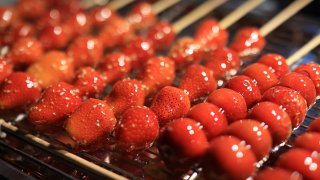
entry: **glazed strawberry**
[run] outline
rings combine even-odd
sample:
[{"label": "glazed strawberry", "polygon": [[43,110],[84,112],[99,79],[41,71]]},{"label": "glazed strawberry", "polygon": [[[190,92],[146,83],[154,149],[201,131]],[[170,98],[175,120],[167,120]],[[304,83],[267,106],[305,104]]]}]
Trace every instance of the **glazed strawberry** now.
[{"label": "glazed strawberry", "polygon": [[45,90],[42,95],[38,102],[33,106],[32,106],[28,115],[28,120],[32,123],[36,125],[46,125],[59,124],[63,122],[81,103],[81,99],[78,95],[79,91],[72,86],[64,82],[60,82],[52,85]]},{"label": "glazed strawberry", "polygon": [[30,37],[20,38],[17,42],[14,43],[11,51],[10,51],[8,56],[12,63],[17,66],[22,65],[29,65],[37,61],[39,58],[43,53],[43,48],[41,42],[40,43],[37,39]]},{"label": "glazed strawberry", "polygon": [[197,41],[189,37],[185,37],[178,39],[173,45],[169,51],[168,54],[169,57],[174,60],[175,63],[177,68],[182,68],[187,66],[191,64],[194,64],[198,62],[202,59],[203,53],[200,42]]},{"label": "glazed strawberry", "polygon": [[209,140],[216,136],[220,134],[227,128],[228,124],[228,123],[227,119],[223,112],[223,110],[215,105],[208,103],[201,103],[191,107],[191,108],[187,116],[188,117],[200,123],[208,139]]},{"label": "glazed strawberry", "polygon": [[219,136],[210,141],[209,147],[207,151],[207,155],[204,159],[205,163],[204,168],[204,173],[208,179],[219,179],[223,177],[223,179],[236,179],[243,180],[247,178],[254,173],[256,160],[255,156],[249,145],[246,145],[245,141],[243,141],[233,136]]},{"label": "glazed strawberry", "polygon": [[203,45],[205,49],[215,49],[219,47],[223,47],[226,45],[228,38],[228,34],[224,29],[220,27],[217,21],[218,20],[212,19],[206,19],[208,20],[204,20],[198,27],[195,34],[195,39],[201,42]]},{"label": "glazed strawberry", "polygon": [[167,124],[162,130],[159,138],[158,147],[161,155],[168,164],[170,167],[170,165],[187,167],[198,161],[202,158],[206,151],[208,147],[208,141],[203,131],[197,122],[191,119],[187,118],[181,118]]},{"label": "glazed strawberry", "polygon": [[9,63],[4,57],[0,57],[0,85],[4,80],[5,78],[9,76],[12,72],[13,71],[13,67],[12,64]]},{"label": "glazed strawberry", "polygon": [[311,131],[320,132],[320,118],[316,118],[318,119],[313,120],[309,127],[309,131]]},{"label": "glazed strawberry", "polygon": [[158,57],[154,57],[148,60],[144,67],[141,71],[139,77],[140,80],[141,78],[141,82],[145,85],[146,93],[147,95],[152,94],[153,94],[160,89],[166,86],[168,86],[172,84],[175,77],[175,65],[173,61],[169,58],[160,56]]},{"label": "glazed strawberry", "polygon": [[190,101],[188,95],[186,94],[188,93],[183,90],[170,86],[165,86],[167,87],[162,88],[155,96],[151,104],[150,108],[158,117],[159,122],[160,124],[164,124],[170,121],[181,117],[187,114],[190,108]]},{"label": "glazed strawberry", "polygon": [[42,16],[46,12],[47,8],[47,4],[46,1],[40,0],[19,0],[16,6],[18,10],[21,17],[29,19],[35,19]]},{"label": "glazed strawberry", "polygon": [[267,180],[274,179],[291,180],[303,180],[303,179],[302,175],[295,171],[291,171],[277,167],[275,168],[268,168],[258,172],[254,177],[255,180]]},{"label": "glazed strawberry", "polygon": [[159,130],[159,126],[157,117],[149,108],[145,107],[138,106],[134,106],[126,110],[121,116],[118,127],[116,131],[117,148],[121,151],[128,152],[135,152],[143,150],[152,146],[152,145],[158,136]]},{"label": "glazed strawberry", "polygon": [[112,83],[125,77],[128,75],[132,68],[132,63],[128,56],[127,56],[120,52],[109,53],[106,57],[104,57],[98,66],[98,71],[102,73],[106,78],[106,80],[108,83]]},{"label": "glazed strawberry", "polygon": [[127,15],[127,21],[131,24],[132,28],[136,31],[140,31],[144,29],[148,28],[155,23],[156,19],[156,15],[153,11],[153,9],[152,5],[146,2],[140,2],[134,6],[129,12]]},{"label": "glazed strawberry", "polygon": [[209,69],[201,65],[195,64],[190,66],[186,69],[186,70],[185,74],[183,76],[180,83],[179,88],[184,90],[189,93],[188,94],[190,101],[193,101],[205,96],[206,96],[211,92],[217,88],[217,83],[213,75],[213,72]]},{"label": "glazed strawberry", "polygon": [[40,30],[46,27],[47,26],[53,26],[58,25],[62,23],[64,17],[63,16],[65,12],[61,12],[61,10],[54,8],[55,9],[51,9],[42,16],[36,21],[36,28]]},{"label": "glazed strawberry", "polygon": [[213,71],[215,77],[219,79],[227,78],[236,74],[237,73],[240,66],[240,60],[238,56],[235,52],[230,49],[223,47],[219,47],[219,48],[212,50],[209,51],[206,56],[206,61],[205,66]]},{"label": "glazed strawberry", "polygon": [[143,65],[154,55],[155,51],[153,43],[151,40],[145,37],[138,37],[136,38],[131,40],[130,43],[129,43],[123,47],[122,52],[130,58],[132,62],[132,67],[134,68],[139,67]]},{"label": "glazed strawberry", "polygon": [[80,69],[76,75],[75,81],[73,85],[77,88],[79,89],[80,93],[79,95],[83,97],[85,99],[92,97],[96,98],[100,97],[106,84],[105,83],[105,79],[101,74],[90,67],[84,67]]},{"label": "glazed strawberry", "polygon": [[31,76],[26,73],[22,72],[14,72],[7,77],[1,85],[0,88],[0,109],[10,109],[28,105],[34,102],[40,97],[41,89],[41,88],[37,81],[31,77]]},{"label": "glazed strawberry", "polygon": [[93,66],[97,64],[101,59],[103,54],[103,45],[101,41],[97,38],[92,36],[82,36],[77,38],[72,42],[68,48],[67,53],[74,61],[75,67],[88,66]]},{"label": "glazed strawberry", "polygon": [[260,101],[262,95],[261,94],[256,81],[247,76],[241,75],[240,75],[232,78],[228,81],[225,87],[231,89],[240,93],[244,98],[248,107],[250,107]]},{"label": "glazed strawberry", "polygon": [[79,106],[71,115],[67,120],[65,124],[65,128],[69,135],[78,143],[82,145],[88,145],[103,139],[113,131],[117,121],[111,109],[104,101],[96,99],[88,99]]},{"label": "glazed strawberry", "polygon": [[71,38],[72,37],[73,29],[67,24],[59,24],[55,25],[49,25],[43,28],[40,33],[39,35],[39,39],[43,45],[45,49],[60,49],[65,47]]},{"label": "glazed strawberry", "polygon": [[314,84],[316,88],[317,94],[318,95],[320,95],[320,65],[316,63],[312,62],[310,63],[304,64],[297,67],[294,71],[300,73],[301,73],[310,77]]},{"label": "glazed strawberry", "polygon": [[230,46],[230,48],[237,52],[239,56],[240,56],[242,60],[245,60],[260,53],[264,47],[266,43],[266,42],[264,38],[260,33],[258,28],[253,27],[244,27],[238,31]]},{"label": "glazed strawberry", "polygon": [[96,6],[98,7],[94,7],[91,11],[90,9],[90,14],[92,22],[95,27],[101,27],[105,25],[107,23],[108,19],[115,15],[116,15],[114,11],[110,8],[107,6]]},{"label": "glazed strawberry", "polygon": [[39,58],[39,61],[38,61],[30,66],[27,70],[28,73],[35,78],[36,78],[42,87],[47,87],[52,84],[58,82],[63,81],[67,81],[65,82],[71,81],[74,77],[74,67],[72,59],[69,58],[64,52],[58,51],[49,51]]},{"label": "glazed strawberry", "polygon": [[311,151],[315,151],[320,152],[320,133],[318,132],[307,132],[297,137],[297,138],[294,143],[295,148],[296,147],[305,149]]},{"label": "glazed strawberry", "polygon": [[262,94],[267,90],[274,86],[279,82],[278,78],[266,65],[258,63],[255,63],[250,65],[243,70],[242,74],[248,76],[256,81],[259,88]]},{"label": "glazed strawberry", "polygon": [[308,106],[312,105],[315,102],[316,98],[316,90],[314,85],[311,79],[308,77],[302,74],[294,72],[291,72],[280,79],[279,85],[287,87],[297,91],[306,99],[307,103]]},{"label": "glazed strawberry", "polygon": [[246,119],[242,120],[236,121],[229,125],[230,126],[226,129],[225,133],[236,137],[240,139],[245,141],[248,145],[250,145],[253,152],[255,153],[257,160],[260,160],[269,154],[270,151],[272,146],[272,140],[270,132],[268,130],[268,126],[264,123],[259,122],[255,120],[249,119]]},{"label": "glazed strawberry", "polygon": [[0,6],[0,32],[5,32],[6,28],[10,26],[16,21],[18,17],[18,13],[17,13],[16,9],[10,7],[6,7],[2,6],[1,8]]},{"label": "glazed strawberry", "polygon": [[320,178],[320,167],[319,169],[320,163],[319,154],[316,152],[314,152],[298,148],[293,148],[286,152],[280,156],[277,162],[277,166],[286,169],[290,171],[296,171],[302,175],[304,179],[313,179],[315,180]]},{"label": "glazed strawberry", "polygon": [[148,38],[152,40],[153,43],[156,50],[162,50],[167,48],[170,47],[170,46],[174,40],[176,35],[171,25],[168,21],[161,20],[154,24],[148,31]]},{"label": "glazed strawberry", "polygon": [[115,83],[110,94],[109,95],[105,97],[106,102],[112,107],[115,114],[117,116],[121,115],[124,111],[132,106],[142,106],[144,103],[145,95],[145,91],[143,90],[141,82],[140,82],[136,80],[127,79],[123,79]]},{"label": "glazed strawberry", "polygon": [[266,101],[262,102],[260,102],[251,108],[248,114],[248,117],[256,120],[266,124],[272,136],[273,142],[273,146],[275,146],[281,144],[281,143],[286,141],[289,136],[291,135],[292,129],[292,125],[291,120],[287,112],[279,105],[272,102]]},{"label": "glazed strawberry", "polygon": [[6,44],[11,44],[9,45],[16,43],[20,38],[31,37],[33,36],[35,32],[35,28],[32,24],[22,21],[17,21],[12,25],[6,33],[5,37],[4,35],[4,40]]},{"label": "glazed strawberry", "polygon": [[112,18],[108,19],[106,24],[103,27],[99,33],[99,38],[103,43],[105,48],[112,48],[127,43],[133,36],[133,31],[130,25],[126,20],[119,16],[112,16]]},{"label": "glazed strawberry", "polygon": [[307,109],[307,105],[306,101],[300,93],[296,91],[286,87],[280,86],[276,86],[272,88],[265,92],[262,98],[263,101],[270,101],[282,106],[289,115],[291,119],[292,125],[293,128],[297,127],[303,120],[306,114]]},{"label": "glazed strawberry", "polygon": [[278,54],[270,53],[262,56],[257,62],[265,65],[272,68],[272,71],[277,75],[279,79],[288,73],[289,73],[290,69],[288,65],[287,64],[286,59],[282,56]]},{"label": "glazed strawberry", "polygon": [[73,30],[74,35],[81,35],[89,33],[90,30],[92,26],[92,21],[90,17],[85,12],[81,11],[78,12],[73,14],[69,17],[69,18],[66,23],[68,23]]},{"label": "glazed strawberry", "polygon": [[223,109],[224,112],[229,122],[229,123],[233,122],[237,120],[244,119],[247,115],[247,106],[245,100],[241,94],[237,92],[230,89],[225,88],[221,88],[214,91],[210,94],[207,100],[207,102],[211,103]]}]

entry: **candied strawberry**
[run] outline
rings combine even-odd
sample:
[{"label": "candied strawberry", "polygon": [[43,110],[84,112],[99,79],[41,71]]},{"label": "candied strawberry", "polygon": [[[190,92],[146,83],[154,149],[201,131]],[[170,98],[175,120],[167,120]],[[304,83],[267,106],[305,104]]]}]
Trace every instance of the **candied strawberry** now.
[{"label": "candied strawberry", "polygon": [[57,24],[55,25],[49,25],[45,27],[41,30],[39,35],[39,39],[42,43],[45,49],[57,49],[64,48],[72,37],[73,29],[67,24]]},{"label": "candied strawberry", "polygon": [[256,160],[255,156],[253,152],[247,144],[243,141],[233,136],[218,136],[210,141],[209,147],[207,151],[207,155],[204,159],[204,172],[208,179],[235,179],[244,180],[254,173]]},{"label": "candied strawberry", "polygon": [[300,73],[301,73],[310,77],[314,84],[316,88],[317,94],[318,95],[320,95],[320,65],[316,63],[313,62],[305,64],[301,65],[300,65],[293,71]]},{"label": "candied strawberry", "polygon": [[155,113],[158,117],[160,124],[164,124],[170,121],[181,117],[187,114],[190,108],[190,101],[188,95],[186,94],[188,93],[183,90],[171,86],[167,86],[163,88],[155,95],[150,107]]},{"label": "candied strawberry", "polygon": [[228,119],[229,123],[233,122],[237,120],[244,119],[247,115],[247,106],[245,100],[241,94],[233,90],[225,88],[221,88],[214,91],[210,94],[207,100],[210,103],[214,104],[219,107],[222,108],[225,114]]},{"label": "candied strawberry", "polygon": [[230,49],[223,47],[219,47],[219,48],[212,50],[209,51],[206,56],[206,61],[205,66],[213,71],[215,77],[220,79],[227,78],[234,75],[238,72],[240,65],[240,60],[237,54],[235,53]]},{"label": "candied strawberry", "polygon": [[72,14],[71,15],[67,21],[66,23],[68,23],[73,30],[74,35],[81,35],[89,33],[90,30],[92,26],[92,21],[89,15],[88,15],[84,12],[83,11],[79,11],[79,12]]},{"label": "candied strawberry", "polygon": [[39,58],[39,61],[38,61],[30,66],[27,70],[28,73],[35,78],[36,78],[42,87],[47,87],[52,84],[57,82],[64,81],[71,81],[74,77],[74,67],[72,59],[69,58],[64,52],[58,51],[49,51]]},{"label": "candied strawberry", "polygon": [[296,147],[299,147],[307,150],[320,152],[320,133],[318,132],[307,132],[297,137],[297,138],[294,143],[295,148]]},{"label": "candied strawberry", "polygon": [[292,129],[292,125],[291,120],[287,112],[279,105],[272,102],[266,101],[262,102],[260,102],[251,108],[248,114],[248,117],[256,120],[266,124],[272,136],[273,140],[273,144],[274,146],[278,145],[283,142],[285,142],[290,135],[291,135]]},{"label": "candied strawberry", "polygon": [[116,15],[114,11],[110,8],[107,6],[97,6],[90,10],[90,14],[93,25],[97,27],[101,27],[105,25],[109,18],[110,18],[115,15]]},{"label": "candied strawberry", "polygon": [[229,125],[230,126],[226,129],[225,133],[236,137],[240,139],[245,141],[248,145],[250,145],[253,152],[255,153],[257,160],[260,160],[267,155],[268,155],[271,149],[272,145],[272,140],[270,132],[268,131],[268,127],[265,123],[250,119],[246,119],[242,120],[236,121]]},{"label": "candied strawberry", "polygon": [[28,115],[28,120],[32,123],[36,125],[46,125],[59,124],[69,116],[81,103],[81,99],[78,95],[79,93],[78,89],[77,89],[72,86],[68,84],[63,82],[58,83],[54,84],[46,89],[37,103],[33,106],[32,106]]},{"label": "candied strawberry", "polygon": [[143,150],[152,146],[152,145],[158,136],[159,130],[159,126],[157,116],[149,108],[145,107],[138,106],[134,106],[126,110],[121,116],[118,127],[116,131],[117,146],[121,151],[126,152],[135,152]]},{"label": "candied strawberry", "polygon": [[154,45],[156,50],[162,50],[167,48],[170,47],[170,46],[174,40],[176,35],[172,28],[171,24],[167,21],[161,20],[154,24],[148,31],[148,38],[151,39]]},{"label": "candied strawberry", "polygon": [[41,88],[38,83],[38,82],[33,79],[29,74],[22,72],[14,72],[7,77],[1,85],[0,88],[0,109],[9,109],[16,108],[22,106],[31,104],[31,103],[36,101],[40,96],[41,92]]},{"label": "candied strawberry", "polygon": [[105,48],[112,48],[127,43],[132,38],[134,34],[132,29],[130,25],[126,20],[119,16],[112,16],[103,27],[99,33],[99,38],[103,43]]},{"label": "candied strawberry", "polygon": [[75,81],[73,85],[77,88],[79,89],[80,93],[79,95],[83,97],[85,99],[92,97],[98,98],[101,95],[106,84],[105,83],[105,79],[101,74],[90,67],[84,67],[80,69],[76,75]]},{"label": "candied strawberry", "polygon": [[194,64],[198,62],[202,59],[203,54],[203,50],[201,47],[201,43],[189,37],[184,37],[179,39],[173,44],[173,45],[169,51],[168,56],[172,59],[173,59],[177,67],[178,68],[182,68],[191,64]]},{"label": "candied strawberry", "polygon": [[4,80],[5,78],[9,76],[12,72],[13,71],[13,67],[12,64],[9,63],[4,57],[0,57],[0,85]]},{"label": "candied strawberry", "polygon": [[73,58],[76,69],[77,67],[86,66],[93,66],[97,64],[100,60],[103,54],[103,45],[101,41],[97,38],[92,36],[82,36],[77,38],[72,42],[68,48],[67,53],[69,56]]},{"label": "candied strawberry", "polygon": [[162,130],[159,138],[158,147],[161,155],[166,162],[170,165],[187,167],[198,161],[202,158],[206,151],[208,147],[208,141],[203,131],[197,122],[191,119],[187,118],[181,118],[167,124]]},{"label": "candied strawberry", "polygon": [[288,73],[289,73],[290,69],[287,63],[285,58],[278,54],[270,53],[262,56],[257,62],[265,65],[272,68],[273,73],[275,73],[278,77],[279,79]]},{"label": "candied strawberry", "polygon": [[268,168],[258,172],[254,177],[255,180],[268,180],[272,179],[291,180],[303,180],[303,179],[302,175],[295,171],[291,171],[277,167],[273,168]]},{"label": "candied strawberry", "polygon": [[238,54],[242,60],[246,60],[252,56],[254,56],[260,53],[264,47],[266,43],[265,38],[260,34],[259,29],[258,29],[254,27],[244,27],[238,31],[230,46],[230,48],[237,52]]},{"label": "candied strawberry", "polygon": [[281,155],[277,161],[277,166],[286,169],[290,171],[295,171],[301,174],[302,174],[303,178],[306,179],[312,179],[317,180],[315,179],[320,179],[320,167],[319,169],[320,163],[319,154],[316,152],[314,152],[298,148],[293,148]]},{"label": "candied strawberry", "polygon": [[6,33],[7,34],[3,37],[6,44],[13,44],[21,38],[28,37],[32,37],[35,32],[35,28],[32,24],[22,21],[18,21],[13,24]]},{"label": "candied strawberry", "polygon": [[279,82],[278,78],[266,65],[258,63],[255,63],[250,65],[243,70],[242,74],[248,76],[256,81],[262,95],[266,90],[267,90],[274,86]]},{"label": "candied strawberry", "polygon": [[127,15],[127,21],[131,24],[132,28],[136,31],[140,31],[144,29],[148,28],[154,24],[156,22],[157,18],[155,13],[154,13],[152,5],[146,2],[140,2],[134,6],[129,12]]},{"label": "candied strawberry", "polygon": [[314,85],[311,79],[308,77],[302,74],[294,72],[291,72],[280,79],[280,81],[279,85],[287,87],[297,91],[306,99],[307,103],[308,106],[312,105],[315,102],[316,98],[316,90]]},{"label": "candied strawberry", "polygon": [[241,75],[234,77],[228,81],[225,87],[231,89],[240,93],[244,98],[248,107],[250,107],[255,104],[260,100],[262,96],[258,87],[256,81],[247,76]]},{"label": "candied strawberry", "polygon": [[300,125],[300,124],[303,120],[306,114],[307,109],[307,105],[306,101],[300,93],[292,89],[286,87],[280,86],[275,86],[265,92],[262,98],[263,101],[270,101],[282,106],[289,115],[291,119],[292,125],[293,129],[294,128]]},{"label": "candied strawberry", "polygon": [[308,130],[311,131],[320,132],[320,117],[312,121],[312,123],[310,125]]},{"label": "candied strawberry", "polygon": [[144,67],[141,71],[139,77],[140,80],[141,78],[141,82],[145,85],[146,93],[147,95],[152,94],[153,94],[160,89],[166,86],[168,86],[172,84],[175,77],[175,65],[173,61],[170,58],[158,56],[159,57],[154,57],[148,60]]},{"label": "candied strawberry", "polygon": [[195,39],[201,42],[202,43],[204,48],[209,49],[215,49],[219,47],[223,47],[226,45],[228,38],[228,33],[224,29],[220,27],[217,21],[218,20],[212,19],[206,19],[208,20],[204,20],[198,27],[195,34]]},{"label": "candied strawberry", "polygon": [[18,10],[21,17],[29,19],[35,19],[42,16],[46,12],[47,8],[47,4],[46,1],[42,0],[19,0],[16,6]]},{"label": "candied strawberry", "polygon": [[201,103],[191,107],[191,108],[189,112],[187,117],[188,117],[195,120],[195,121],[200,122],[201,126],[203,126],[203,130],[205,133],[208,139],[209,140],[216,136],[220,134],[227,128],[228,124],[227,118],[226,117],[223,112],[223,110],[215,105],[208,103]]},{"label": "candied strawberry", "polygon": [[120,52],[116,52],[109,54],[105,57],[102,60],[97,69],[106,77],[106,81],[109,83],[114,83],[114,82],[123,78],[128,75],[132,68],[131,61],[127,56]]},{"label": "candied strawberry", "polygon": [[5,32],[6,28],[10,26],[17,20],[18,16],[18,12],[14,8],[10,7],[6,7],[2,6],[1,8],[0,6],[0,32]]},{"label": "candied strawberry", "polygon": [[129,43],[123,47],[122,52],[126,55],[131,58],[133,68],[139,67],[143,65],[154,55],[155,51],[153,43],[151,40],[145,37],[138,37],[136,38],[131,40],[130,43]]},{"label": "candied strawberry", "polygon": [[112,107],[114,112],[116,116],[118,116],[124,112],[124,111],[132,106],[142,106],[144,103],[145,95],[145,91],[143,90],[141,82],[140,82],[136,80],[127,79],[123,79],[115,83],[110,94],[109,95],[105,97],[106,102]]},{"label": "candied strawberry", "polygon": [[22,65],[29,65],[37,61],[39,58],[43,53],[43,48],[41,42],[34,38],[30,37],[20,38],[17,42],[14,43],[11,51],[9,52],[8,57],[12,62],[13,64],[17,66]]},{"label": "candied strawberry", "polygon": [[79,106],[71,115],[67,120],[65,124],[65,128],[69,135],[78,143],[82,145],[88,145],[100,140],[105,136],[111,133],[116,125],[117,121],[111,109],[103,100],[93,99],[88,99]]},{"label": "candied strawberry", "polygon": [[206,96],[211,92],[217,88],[217,83],[213,75],[213,72],[209,69],[201,65],[195,64],[190,66],[189,66],[186,71],[182,78],[180,83],[179,88],[184,90],[188,93],[190,101],[193,101],[205,96]]}]

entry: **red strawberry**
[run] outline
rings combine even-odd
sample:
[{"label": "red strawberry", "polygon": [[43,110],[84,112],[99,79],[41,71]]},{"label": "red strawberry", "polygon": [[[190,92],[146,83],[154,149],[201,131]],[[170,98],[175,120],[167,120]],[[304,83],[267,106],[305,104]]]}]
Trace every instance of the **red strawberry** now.
[{"label": "red strawberry", "polygon": [[5,59],[3,58],[5,57],[0,57],[0,83],[2,83],[5,79],[7,77],[12,73],[13,69],[13,68],[12,64],[8,63],[9,62]]},{"label": "red strawberry", "polygon": [[81,103],[81,99],[78,95],[79,91],[72,86],[64,82],[60,82],[52,85],[44,91],[42,96],[38,102],[31,108],[28,117],[29,121],[36,125],[44,125],[59,124],[69,116]]},{"label": "red strawberry", "polygon": [[309,128],[309,132],[310,131],[320,132],[320,117],[316,119],[310,124]]},{"label": "red strawberry", "polygon": [[70,17],[68,19],[66,23],[68,23],[73,30],[75,36],[76,35],[82,35],[87,33],[91,30],[92,24],[93,23],[91,18],[86,12],[82,11],[79,11],[75,13],[72,13]]},{"label": "red strawberry", "polygon": [[30,66],[27,70],[28,73],[35,78],[36,78],[42,87],[47,87],[54,83],[56,83],[62,81],[71,81],[74,77],[74,66],[73,62],[64,52],[58,51],[50,51],[41,56],[39,60],[40,61],[38,61]]},{"label": "red strawberry", "polygon": [[132,28],[136,31],[140,31],[144,29],[148,28],[156,22],[157,18],[155,13],[151,4],[146,2],[140,2],[133,7],[128,14],[127,17],[128,22],[131,24]]},{"label": "red strawberry", "polygon": [[159,131],[159,126],[157,116],[149,108],[145,107],[136,106],[128,109],[122,114],[119,123],[118,128],[116,131],[117,146],[121,151],[130,152],[139,151],[151,147],[153,143],[156,139],[158,135]]},{"label": "red strawberry", "polygon": [[115,53],[108,54],[101,62],[98,66],[98,70],[106,77],[106,81],[109,83],[114,83],[114,82],[123,78],[128,75],[131,70],[132,66],[132,63],[128,56],[127,56],[120,52],[113,52]]},{"label": "red strawberry", "polygon": [[39,39],[42,43],[45,49],[57,49],[64,48],[72,37],[73,30],[69,25],[65,24],[57,24],[55,25],[49,25],[42,29],[39,36]]},{"label": "red strawberry", "polygon": [[80,69],[79,69],[78,73],[77,73],[75,81],[73,85],[80,90],[80,94],[79,95],[84,97],[82,98],[86,99],[92,97],[98,98],[102,93],[105,86],[105,79],[100,73],[95,71],[93,68],[89,67],[85,67]]},{"label": "red strawberry", "polygon": [[316,88],[317,94],[318,95],[320,95],[320,65],[316,63],[312,62],[310,63],[304,64],[297,67],[294,71],[300,73],[301,73],[310,77],[314,84]]},{"label": "red strawberry", "polygon": [[275,168],[269,168],[263,169],[263,170],[258,172],[254,178],[256,180],[267,180],[274,179],[291,180],[303,180],[303,178],[301,174],[300,174],[296,171],[291,171],[286,169],[282,169],[282,168],[277,167]]},{"label": "red strawberry", "polygon": [[160,50],[170,47],[170,46],[174,40],[176,35],[173,29],[172,28],[171,24],[167,21],[160,20],[148,30],[148,38],[150,38],[152,40],[155,47],[155,49]]},{"label": "red strawberry", "polygon": [[190,101],[188,95],[186,94],[188,93],[183,90],[170,86],[165,86],[167,87],[162,88],[155,96],[150,107],[151,109],[158,117],[160,124],[163,124],[175,119],[179,118],[187,114],[190,108]]},{"label": "red strawberry", "polygon": [[4,38],[5,43],[10,44],[12,44],[19,40],[21,38],[28,37],[32,37],[35,33],[36,29],[35,26],[27,22],[23,21],[17,21],[7,30],[6,35],[2,38]]},{"label": "red strawberry", "polygon": [[140,78],[142,83],[146,86],[146,94],[153,94],[157,91],[165,86],[168,86],[172,84],[175,77],[175,67],[174,63],[170,58],[162,57],[154,57],[150,59],[149,59],[142,70],[139,77]]},{"label": "red strawberry", "polygon": [[79,106],[71,115],[66,121],[65,128],[69,135],[78,143],[82,145],[86,145],[91,144],[100,140],[105,136],[112,132],[117,122],[115,117],[111,109],[104,101],[96,99],[88,99]]},{"label": "red strawberry", "polygon": [[10,26],[17,20],[18,16],[18,12],[15,8],[11,7],[0,6],[0,32],[5,32],[6,28]]},{"label": "red strawberry", "polygon": [[279,79],[288,73],[290,70],[289,66],[287,64],[286,59],[282,56],[278,54],[274,54],[270,53],[271,54],[266,54],[261,57],[257,62],[265,65],[272,68],[273,72],[277,75]]},{"label": "red strawberry", "polygon": [[135,80],[127,79],[123,79],[114,84],[114,85],[111,92],[108,96],[105,97],[106,102],[112,107],[114,112],[116,116],[118,116],[124,112],[124,111],[132,106],[142,106],[144,103],[145,96],[145,92],[142,87],[142,85],[139,81]]},{"label": "red strawberry", "polygon": [[298,147],[312,151],[315,151],[320,152],[320,133],[318,132],[307,132],[305,133],[304,133],[298,137],[297,138],[294,143],[294,146],[297,147]]},{"label": "red strawberry", "polygon": [[182,78],[180,83],[179,88],[184,90],[189,93],[188,94],[191,102],[192,101],[193,101],[205,96],[206,96],[211,92],[217,88],[217,83],[214,76],[213,77],[213,72],[209,69],[201,65],[195,64],[190,66],[189,66],[186,71]]},{"label": "red strawberry", "polygon": [[100,27],[102,27],[106,22],[107,24],[108,19],[109,19],[117,13],[112,10],[112,9],[107,6],[97,6],[90,10],[90,15],[93,22],[93,25],[99,28]]},{"label": "red strawberry", "polygon": [[31,103],[36,101],[40,96],[41,92],[41,88],[37,81],[34,80],[29,74],[21,72],[14,72],[6,78],[4,82],[1,84],[0,89],[0,109],[10,109],[26,105],[28,105]]},{"label": "red strawberry", "polygon": [[103,54],[103,45],[101,41],[97,38],[92,36],[80,36],[73,41],[68,48],[67,53],[70,57],[72,57],[74,61],[75,67],[88,66],[93,66],[97,64],[100,60]]}]

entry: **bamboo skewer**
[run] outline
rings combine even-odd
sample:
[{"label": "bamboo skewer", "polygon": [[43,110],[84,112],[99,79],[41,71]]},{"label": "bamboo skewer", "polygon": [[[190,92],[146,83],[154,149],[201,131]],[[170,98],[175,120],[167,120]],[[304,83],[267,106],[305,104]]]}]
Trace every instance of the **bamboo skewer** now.
[{"label": "bamboo skewer", "polygon": [[228,15],[221,20],[220,19],[219,25],[224,29],[226,29],[238,20],[240,19],[253,9],[264,2],[266,0],[248,0]]},{"label": "bamboo skewer", "polygon": [[159,14],[168,8],[176,4],[182,0],[173,0],[167,1],[169,0],[159,0],[161,1],[157,1],[153,4],[152,5],[153,10],[155,14]]},{"label": "bamboo skewer", "polygon": [[206,15],[213,10],[228,1],[226,0],[208,0],[200,5],[195,9],[177,21],[173,23],[172,27],[175,33],[176,31],[177,35],[179,33],[188,26]]},{"label": "bamboo skewer", "polygon": [[309,52],[315,48],[319,45],[320,45],[320,34],[318,34],[302,47],[288,58],[287,59],[287,63],[290,67],[293,64],[308,53]]},{"label": "bamboo skewer", "polygon": [[120,9],[125,6],[135,1],[133,0],[115,0],[111,1],[110,3],[108,3],[107,7],[108,5],[111,9],[116,10]]},{"label": "bamboo skewer", "polygon": [[265,24],[260,28],[260,32],[262,36],[266,36],[271,32],[285,21],[291,17],[304,7],[313,1],[314,0],[296,0],[288,6],[279,13]]}]

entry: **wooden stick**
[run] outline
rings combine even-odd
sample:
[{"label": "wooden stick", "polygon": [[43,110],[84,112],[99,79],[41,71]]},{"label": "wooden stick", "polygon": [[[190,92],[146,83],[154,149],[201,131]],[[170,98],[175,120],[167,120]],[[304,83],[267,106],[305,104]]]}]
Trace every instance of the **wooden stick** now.
[{"label": "wooden stick", "polygon": [[[98,173],[106,177],[106,179],[125,180],[127,180],[128,179],[124,177],[106,169],[84,159],[76,155],[65,150],[53,150],[55,151],[63,156],[68,159],[76,162],[81,165]],[[45,140],[42,139],[31,134],[25,134],[24,136],[30,139],[36,143],[46,147],[50,148],[50,143]],[[0,119],[0,131],[2,126],[15,132],[17,132],[19,128],[9,123],[2,119]]]},{"label": "wooden stick", "polygon": [[173,29],[177,34],[187,27],[188,26],[206,15],[213,10],[221,5],[227,1],[228,0],[209,0],[203,3],[195,9],[183,17],[181,18],[172,25]]},{"label": "wooden stick", "polygon": [[291,17],[304,7],[313,1],[314,0],[296,0],[288,6],[279,13],[265,24],[265,25],[260,28],[260,32],[262,36],[266,36],[276,28],[289,18]]},{"label": "wooden stick", "polygon": [[290,67],[293,64],[309,52],[319,45],[320,45],[320,34],[318,34],[302,47],[288,58],[287,59],[287,63]]},{"label": "wooden stick", "polygon": [[159,14],[168,8],[176,4],[182,0],[158,0],[160,1],[156,1],[153,5],[152,3],[152,8],[155,14]]},{"label": "wooden stick", "polygon": [[226,29],[231,25],[237,21],[244,16],[253,9],[264,2],[266,0],[249,0],[247,1],[233,11],[228,15],[222,19],[219,23],[220,26],[224,29]]},{"label": "wooden stick", "polygon": [[109,2],[107,6],[109,6],[112,10],[116,10],[120,9],[125,6],[135,1],[133,0],[114,0],[110,2],[110,4]]}]

